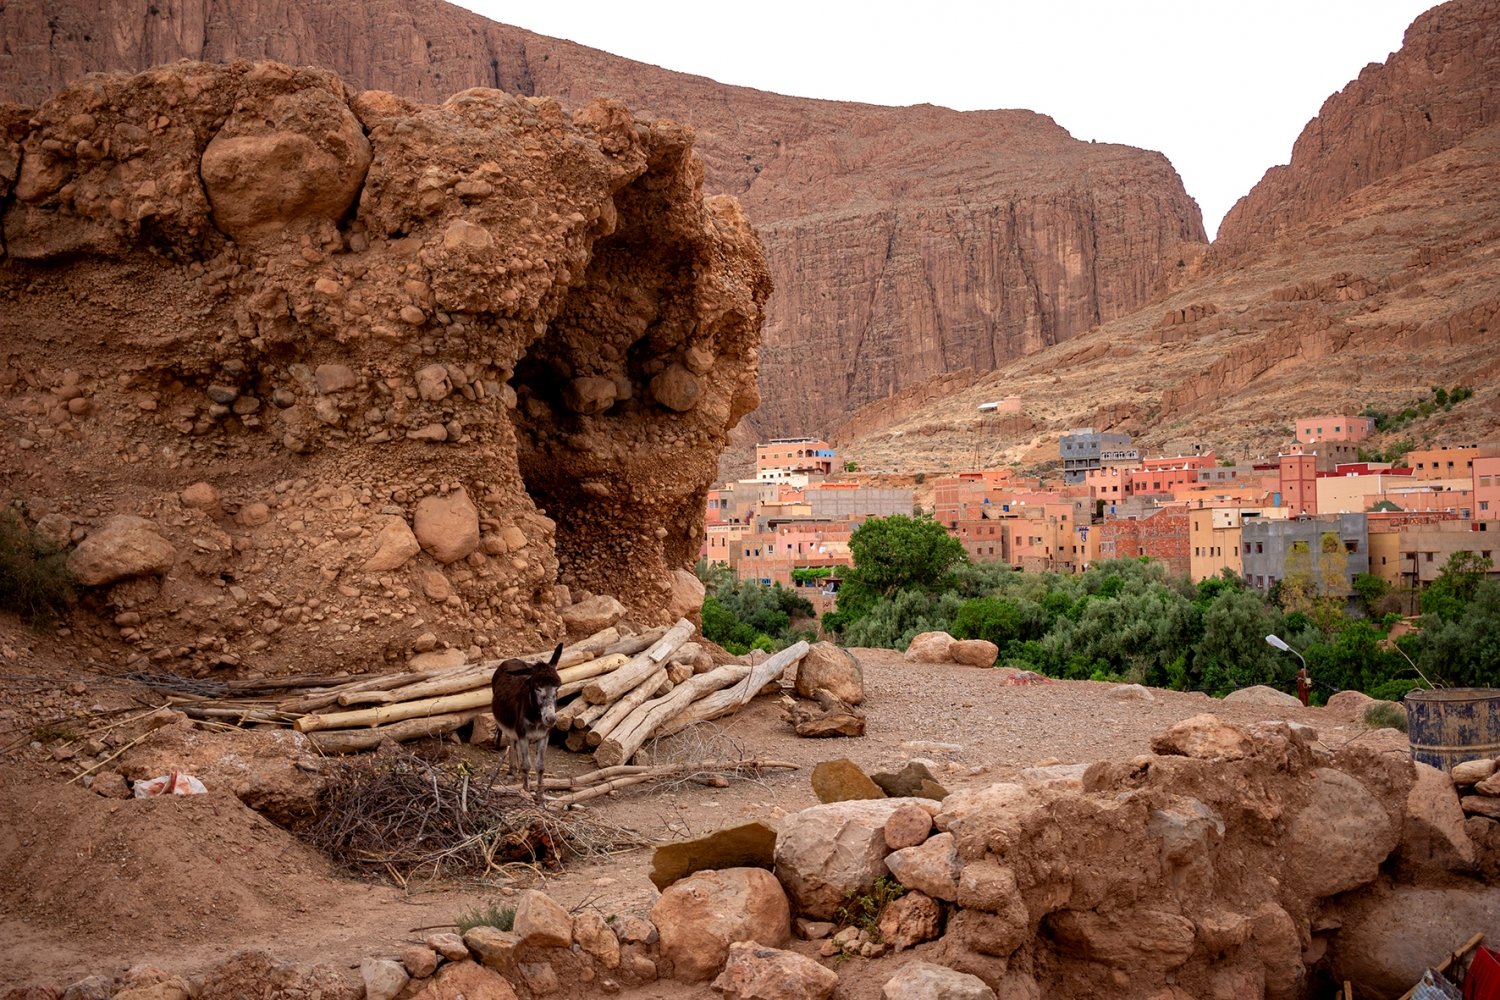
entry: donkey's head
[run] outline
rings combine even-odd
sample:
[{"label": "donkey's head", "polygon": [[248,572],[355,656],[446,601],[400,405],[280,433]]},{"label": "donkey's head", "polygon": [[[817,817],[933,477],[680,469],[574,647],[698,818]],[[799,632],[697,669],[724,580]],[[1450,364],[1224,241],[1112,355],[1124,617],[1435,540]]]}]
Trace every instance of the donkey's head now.
[{"label": "donkey's head", "polygon": [[563,650],[563,644],[559,642],[549,662],[533,664],[528,675],[528,685],[541,722],[547,727],[551,727],[555,720],[557,695],[561,680],[556,668]]}]

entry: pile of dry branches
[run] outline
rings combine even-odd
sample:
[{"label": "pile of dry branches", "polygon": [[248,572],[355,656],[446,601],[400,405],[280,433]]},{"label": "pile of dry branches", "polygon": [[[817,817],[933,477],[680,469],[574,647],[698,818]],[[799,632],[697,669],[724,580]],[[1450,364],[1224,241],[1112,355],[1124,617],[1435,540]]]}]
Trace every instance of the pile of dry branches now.
[{"label": "pile of dry branches", "polygon": [[536,808],[517,788],[491,787],[470,775],[462,763],[435,763],[400,748],[388,746],[376,754],[345,758],[333,765],[318,820],[298,833],[303,839],[341,864],[361,874],[387,876],[400,887],[418,877],[482,879],[513,863],[550,866],[572,857],[598,855],[643,844],[635,834]]}]

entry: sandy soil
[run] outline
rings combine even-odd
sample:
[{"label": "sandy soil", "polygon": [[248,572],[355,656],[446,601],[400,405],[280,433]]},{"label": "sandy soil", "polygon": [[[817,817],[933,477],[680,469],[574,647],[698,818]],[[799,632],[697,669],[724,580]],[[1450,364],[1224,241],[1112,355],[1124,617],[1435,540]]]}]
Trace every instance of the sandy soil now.
[{"label": "sandy soil", "polygon": [[[0,910],[0,982],[63,984],[91,973],[115,973],[144,960],[178,972],[199,970],[242,948],[266,948],[281,959],[355,966],[363,955],[395,955],[401,944],[453,922],[457,916],[522,887],[540,886],[570,907],[592,907],[605,914],[645,913],[658,895],[649,881],[650,850],[573,863],[558,872],[516,867],[486,885],[414,885],[405,891],[344,878],[315,853],[226,794],[144,801],[111,801],[64,782],[63,767],[45,752],[23,746],[0,763]],[[581,815],[660,841],[694,837],[756,818],[769,821],[817,802],[807,781],[813,764],[846,756],[868,771],[896,769],[909,759],[922,757],[950,790],[1003,779],[1039,762],[1080,762],[1148,753],[1150,737],[1176,721],[1208,710],[1242,724],[1284,717],[1314,725],[1330,746],[1358,738],[1403,753],[1404,735],[1371,730],[1321,709],[1292,710],[1214,701],[1203,695],[1156,691],[1152,703],[1110,698],[1110,685],[1081,682],[1011,685],[1005,672],[944,665],[910,665],[888,650],[858,650],[867,688],[868,736],[859,739],[801,740],[782,722],[775,698],[763,697],[737,716],[663,742],[653,749],[659,760],[731,755],[793,761],[801,767],[717,788],[694,784],[629,790],[589,803]],[[868,998],[913,952],[900,956],[840,963],[841,997]],[[593,766],[587,758],[554,748],[548,757],[554,774],[582,773]],[[626,995],[669,999],[702,993],[664,982]],[[478,768],[494,763],[488,750],[463,748]],[[108,701],[109,691],[92,690],[87,697]]]}]

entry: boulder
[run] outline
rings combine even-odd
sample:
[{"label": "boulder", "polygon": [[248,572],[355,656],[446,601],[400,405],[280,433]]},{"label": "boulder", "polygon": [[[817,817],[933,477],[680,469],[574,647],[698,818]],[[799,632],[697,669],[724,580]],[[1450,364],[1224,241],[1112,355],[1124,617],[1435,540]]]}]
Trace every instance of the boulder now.
[{"label": "boulder", "polygon": [[185,487],[178,496],[183,507],[199,510],[211,518],[217,518],[223,515],[222,500],[219,490],[207,482],[198,482]]},{"label": "boulder", "polygon": [[904,659],[910,663],[951,663],[951,647],[955,640],[947,632],[925,632],[914,637],[905,652]]},{"label": "boulder", "polygon": [[899,951],[922,942],[936,939],[942,932],[942,909],[934,899],[919,891],[912,891],[887,904],[879,918],[878,925],[882,942]]},{"label": "boulder", "polygon": [[774,867],[776,836],[775,830],[761,821],[720,830],[698,839],[659,845],[654,852],[650,879],[659,891],[663,889],[696,871],[751,867],[769,870]]},{"label": "boulder", "polygon": [[453,385],[447,367],[442,364],[430,364],[415,372],[415,384],[420,400],[431,402],[441,402],[453,393]]},{"label": "boulder", "polygon": [[461,936],[453,932],[436,932],[424,938],[424,945],[449,961],[459,961],[469,958],[469,952]]},{"label": "boulder", "polygon": [[1193,950],[1196,928],[1192,921],[1178,914],[1143,906],[1104,912],[1065,909],[1049,915],[1045,921],[1057,946],[1063,953],[1133,972],[1144,969],[1171,970],[1185,963]]},{"label": "boulder", "polygon": [[563,403],[572,412],[585,415],[595,415],[607,410],[615,403],[617,396],[617,388],[613,379],[596,376],[586,376],[573,379],[563,384]]},{"label": "boulder", "polygon": [[1486,942],[1500,939],[1500,907],[1495,906],[1495,887],[1428,887],[1380,884],[1340,902],[1341,927],[1331,942],[1329,965],[1336,979],[1352,981],[1355,997],[1376,996],[1399,997],[1418,981],[1424,971],[1478,932],[1484,932]]},{"label": "boulder", "polygon": [[1475,794],[1489,796],[1500,796],[1500,773],[1496,773],[1476,783],[1473,790]]},{"label": "boulder", "polygon": [[480,528],[477,510],[464,489],[460,488],[444,496],[428,496],[417,504],[414,517],[413,533],[422,549],[440,563],[446,565],[466,557],[478,547],[480,540]]},{"label": "boulder", "polygon": [[1388,815],[1378,799],[1362,782],[1345,772],[1329,768],[1316,768],[1307,782],[1308,803],[1291,818],[1283,842],[1286,855],[1285,881],[1296,891],[1307,898],[1323,898],[1362,886],[1376,879],[1380,865],[1396,847],[1400,836],[1400,822]]},{"label": "boulder", "polygon": [[103,586],[131,577],[166,574],[176,560],[176,549],[155,531],[151,521],[131,515],[116,515],[82,541],[65,562],[76,581],[85,586]]},{"label": "boulder", "polygon": [[536,948],[569,948],[573,941],[572,918],[568,911],[546,894],[537,890],[523,890],[516,899],[513,930],[524,946]]},{"label": "boulder", "polygon": [[915,847],[926,842],[932,830],[932,815],[926,808],[913,804],[906,804],[897,809],[886,822],[884,828],[884,835],[887,847],[893,850]]},{"label": "boulder", "polygon": [[400,963],[386,959],[364,958],[360,965],[360,973],[364,984],[366,1000],[393,1000],[405,987],[411,978]]},{"label": "boulder", "polygon": [[1241,727],[1221,721],[1216,715],[1204,713],[1179,722],[1151,739],[1151,748],[1156,754],[1185,756],[1206,760],[1238,760],[1250,755],[1253,745],[1249,734]]},{"label": "boulder", "polygon": [[1351,722],[1363,722],[1366,710],[1378,700],[1358,691],[1347,690],[1332,694],[1326,703],[1325,710],[1336,717]]},{"label": "boulder", "polygon": [[722,972],[712,983],[712,988],[730,1000],[830,1000],[839,982],[839,975],[814,960],[793,952],[761,946],[748,942],[737,942],[729,946],[726,963]]},{"label": "boulder", "polygon": [[1148,703],[1154,702],[1156,699],[1149,689],[1139,684],[1123,684],[1111,688],[1108,694],[1112,699],[1123,701],[1138,701]]},{"label": "boulder", "polygon": [[594,910],[585,910],[574,918],[573,929],[574,938],[580,949],[607,970],[618,969],[621,961],[621,945],[618,937],[608,921]]},{"label": "boulder", "polygon": [[704,584],[693,572],[683,569],[675,569],[670,572],[668,578],[671,589],[666,612],[667,617],[674,620],[685,618],[696,623],[699,621],[706,592]]},{"label": "boulder", "polygon": [[777,874],[800,914],[818,919],[832,919],[850,892],[867,892],[886,871],[884,860],[888,852],[884,837],[884,824],[901,805],[923,801],[911,799],[847,800],[812,807],[784,817],[777,841],[776,854]]},{"label": "boulder", "polygon": [[810,779],[813,790],[821,803],[830,803],[862,799],[882,799],[886,797],[885,792],[868,777],[851,759],[839,759],[820,763],[815,766]]},{"label": "boulder", "polygon": [[862,672],[859,662],[852,653],[830,642],[819,642],[813,644],[796,669],[795,691],[805,698],[813,698],[817,690],[825,690],[848,705],[859,705],[864,699]]},{"label": "boulder", "polygon": [[250,92],[203,150],[200,171],[215,225],[241,245],[280,234],[293,221],[305,219],[336,223],[345,216],[360,191],[371,162],[371,145],[332,78],[324,87],[309,87],[289,93]]},{"label": "boulder", "polygon": [[885,858],[886,867],[901,884],[937,899],[952,901],[958,896],[959,861],[955,838],[952,833],[943,833],[932,837],[920,845],[894,851]]},{"label": "boulder", "polygon": [[1460,801],[1463,811],[1468,814],[1496,819],[1500,819],[1500,796],[1474,795],[1467,795],[1462,797]]},{"label": "boulder", "polygon": [[988,668],[994,666],[999,654],[999,648],[995,643],[980,639],[953,640],[949,650],[949,656],[956,663],[983,668]]},{"label": "boulder", "polygon": [[1074,789],[1081,789],[1084,776],[1090,765],[1086,763],[1058,764],[1026,768],[1021,771],[1019,776],[1026,785],[1038,787],[1048,787]]},{"label": "boulder", "polygon": [[561,609],[560,614],[569,635],[578,636],[587,636],[612,626],[626,615],[626,608],[615,598],[608,595],[597,595]]},{"label": "boulder", "polygon": [[[918,760],[909,761],[898,773],[875,773],[870,776],[873,781],[883,789],[888,797],[930,797],[921,792],[924,784],[937,785],[935,777],[927,766]],[[938,795],[939,800],[944,796]]]},{"label": "boulder", "polygon": [[401,965],[413,979],[425,979],[433,973],[438,972],[438,954],[426,945],[408,945],[401,949]]},{"label": "boulder", "polygon": [[479,925],[463,933],[463,941],[473,955],[485,966],[497,969],[508,969],[513,967],[520,942],[519,937],[512,931],[503,931],[493,926]]},{"label": "boulder", "polygon": [[1013,783],[996,783],[984,787],[964,790],[952,793],[942,800],[941,808],[934,820],[938,830],[959,833],[965,822],[990,815],[1003,815],[1020,808],[1031,801],[1031,793],[1024,785]]},{"label": "boulder", "polygon": [[1224,701],[1291,709],[1299,709],[1304,707],[1296,696],[1262,685],[1257,685],[1237,690],[1225,696]]},{"label": "boulder", "polygon": [[1464,828],[1464,816],[1456,788],[1447,773],[1425,764],[1414,763],[1415,781],[1407,797],[1405,822],[1402,828],[1400,848],[1401,863],[1420,869],[1467,871],[1474,866],[1476,859],[1474,846]]},{"label": "boulder", "polygon": [[660,934],[660,956],[671,963],[676,978],[691,982],[710,980],[723,968],[731,943],[751,941],[774,948],[789,942],[791,917],[787,897],[774,875],[760,868],[739,868],[695,873],[667,887],[649,914]]},{"label": "boulder", "polygon": [[649,385],[650,396],[657,402],[671,410],[685,412],[694,408],[703,394],[703,388],[701,380],[685,367],[679,364],[673,364],[653,378]]},{"label": "boulder", "polygon": [[410,1000],[517,1000],[517,995],[510,982],[497,972],[471,961],[456,961],[443,966],[432,981],[427,984],[422,991],[414,995]]},{"label": "boulder", "polygon": [[1474,760],[1466,761],[1454,765],[1450,772],[1453,783],[1459,786],[1473,785],[1484,781],[1496,773],[1497,769],[1497,761],[1489,758],[1482,758]]},{"label": "boulder", "polygon": [[924,961],[914,961],[908,963],[882,986],[881,1000],[996,1000],[996,994],[985,982],[976,976]]},{"label": "boulder", "polygon": [[360,567],[358,571],[369,573],[385,572],[399,568],[420,551],[422,547],[404,518],[391,516],[386,518],[374,537],[374,551]]}]

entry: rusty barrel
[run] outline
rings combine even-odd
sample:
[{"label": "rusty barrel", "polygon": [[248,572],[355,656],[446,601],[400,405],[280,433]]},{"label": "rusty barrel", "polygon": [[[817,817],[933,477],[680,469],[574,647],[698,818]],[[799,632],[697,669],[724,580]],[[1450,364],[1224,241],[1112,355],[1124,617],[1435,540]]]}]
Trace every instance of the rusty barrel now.
[{"label": "rusty barrel", "polygon": [[1445,770],[1460,762],[1477,759],[1500,757],[1500,688],[1449,688],[1433,690],[1413,690],[1405,696],[1411,752],[1413,760]]}]

